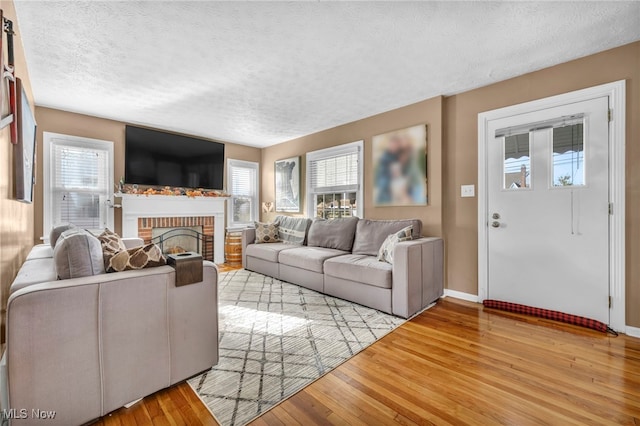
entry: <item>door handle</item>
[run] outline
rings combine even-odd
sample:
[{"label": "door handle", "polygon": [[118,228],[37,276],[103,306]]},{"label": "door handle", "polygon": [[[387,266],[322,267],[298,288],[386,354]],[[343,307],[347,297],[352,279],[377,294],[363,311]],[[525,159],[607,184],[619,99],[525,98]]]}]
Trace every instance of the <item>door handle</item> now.
[{"label": "door handle", "polygon": [[500,227],[500,223],[497,221],[493,221],[491,224],[491,226],[495,228],[499,228]]}]

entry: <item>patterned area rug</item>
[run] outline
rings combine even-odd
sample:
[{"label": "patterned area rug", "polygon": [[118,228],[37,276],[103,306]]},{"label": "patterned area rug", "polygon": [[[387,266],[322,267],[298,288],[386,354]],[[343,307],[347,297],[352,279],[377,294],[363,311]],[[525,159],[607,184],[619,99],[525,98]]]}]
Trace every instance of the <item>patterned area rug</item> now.
[{"label": "patterned area rug", "polygon": [[406,321],[368,308],[249,271],[238,270],[219,274],[220,363],[207,372],[188,381],[223,426],[243,425],[345,361]]}]

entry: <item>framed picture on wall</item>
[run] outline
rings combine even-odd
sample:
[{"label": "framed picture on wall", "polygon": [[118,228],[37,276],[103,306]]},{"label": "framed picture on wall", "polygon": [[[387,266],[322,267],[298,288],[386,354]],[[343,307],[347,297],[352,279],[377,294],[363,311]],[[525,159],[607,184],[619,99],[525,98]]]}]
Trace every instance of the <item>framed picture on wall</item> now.
[{"label": "framed picture on wall", "polygon": [[[3,11],[0,9],[0,24],[3,28],[0,28],[0,130],[8,125],[12,124],[11,137],[11,141],[13,144],[17,143],[17,132],[14,124],[16,107],[15,102],[15,76],[13,62],[13,38],[12,21],[4,19]],[[5,62],[5,45],[9,57],[7,62]],[[5,35],[7,40],[5,44]]]},{"label": "framed picture on wall", "polygon": [[32,113],[25,90],[20,79],[16,77],[16,111],[15,115],[17,118],[17,143],[14,147],[15,192],[17,200],[29,203],[33,202],[33,188],[35,181],[36,125],[35,119]]},{"label": "framed picture on wall", "polygon": [[379,135],[373,137],[372,163],[374,167],[373,201],[375,207],[394,206],[419,206],[427,204],[427,125],[418,125],[407,128]]},{"label": "framed picture on wall", "polygon": [[275,212],[300,212],[300,156],[281,160],[275,161]]}]

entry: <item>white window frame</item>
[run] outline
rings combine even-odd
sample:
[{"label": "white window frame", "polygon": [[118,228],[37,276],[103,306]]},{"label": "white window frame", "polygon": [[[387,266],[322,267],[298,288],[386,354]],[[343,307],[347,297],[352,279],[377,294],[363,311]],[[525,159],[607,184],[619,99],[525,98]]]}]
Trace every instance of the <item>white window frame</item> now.
[{"label": "white window frame", "polygon": [[[231,198],[227,202],[227,229],[240,229],[254,226],[254,221],[259,221],[259,196],[260,188],[259,184],[260,174],[259,163],[255,162],[232,159],[227,159],[227,190]],[[233,203],[234,195],[232,191],[233,185],[233,168],[247,168],[255,170],[254,189],[254,193],[251,214],[251,220],[248,222],[235,222],[233,219]]]},{"label": "white window frame", "polygon": [[[326,158],[338,156],[342,154],[346,155],[354,152],[358,152],[358,184],[355,190],[356,194],[356,216],[363,219],[364,203],[364,199],[363,195],[364,191],[363,168],[364,167],[363,160],[364,141],[361,140],[311,152],[306,154],[306,205],[307,217],[312,218],[316,218],[314,196],[320,194],[313,191],[311,187],[311,162]],[[353,192],[351,189],[349,192]]]},{"label": "white window frame", "polygon": [[[69,146],[83,147],[108,151],[108,178],[107,182],[114,182],[114,144],[110,141],[101,140],[47,132],[44,132],[43,137],[44,144],[43,149],[43,230],[44,235],[41,239],[48,243],[49,232],[54,225],[52,222],[53,210],[51,183],[51,147],[54,142],[60,141]],[[108,185],[108,194],[106,202],[108,205],[106,212],[104,226],[114,231],[113,196],[114,185]],[[101,231],[96,228],[94,231]]]}]

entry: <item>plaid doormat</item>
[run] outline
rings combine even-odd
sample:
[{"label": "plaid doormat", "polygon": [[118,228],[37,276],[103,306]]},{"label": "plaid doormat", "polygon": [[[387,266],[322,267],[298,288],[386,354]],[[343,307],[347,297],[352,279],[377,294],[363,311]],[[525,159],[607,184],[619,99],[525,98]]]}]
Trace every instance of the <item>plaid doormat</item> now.
[{"label": "plaid doormat", "polygon": [[617,336],[617,333],[606,324],[597,320],[575,315],[552,310],[535,307],[497,300],[488,299],[483,301],[484,307],[507,311],[522,314],[553,320],[597,330],[605,333],[609,332]]}]

